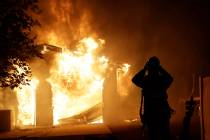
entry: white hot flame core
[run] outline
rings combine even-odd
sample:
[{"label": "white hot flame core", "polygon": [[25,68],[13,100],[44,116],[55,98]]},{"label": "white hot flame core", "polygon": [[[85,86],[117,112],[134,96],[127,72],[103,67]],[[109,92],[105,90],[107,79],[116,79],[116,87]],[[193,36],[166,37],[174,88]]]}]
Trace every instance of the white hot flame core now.
[{"label": "white hot flame core", "polygon": [[17,88],[15,90],[18,102],[18,109],[17,124],[18,126],[29,125],[34,125],[35,123],[35,115],[36,105],[35,103],[36,89],[39,82],[36,78],[33,78],[31,81],[30,86],[23,86],[21,89]]},{"label": "white hot flame core", "polygon": [[[102,97],[103,85],[105,77],[105,74],[109,66],[109,59],[105,56],[100,56],[97,54],[98,50],[102,47],[105,42],[104,40],[100,39],[97,40],[91,37],[86,37],[81,40],[74,51],[70,51],[63,45],[64,51],[61,53],[57,53],[55,56],[54,63],[50,68],[50,75],[47,79],[51,86],[52,94],[53,118],[53,124],[55,125],[59,124],[61,119],[68,118],[79,114],[101,103],[102,103]],[[36,107],[35,98],[37,85],[39,84],[39,79],[33,78],[31,82],[30,86],[26,86],[21,89],[16,89],[17,97],[19,106],[18,107],[18,113],[17,124],[18,126],[31,125],[35,125],[36,114]],[[118,81],[120,81],[118,84],[118,91],[122,96],[126,96],[128,92],[126,88],[129,84],[127,82],[131,80],[127,78],[130,65],[128,64],[122,64],[117,70]],[[103,123],[103,119],[102,115],[94,119],[92,123]],[[53,36],[53,41],[56,42],[56,36]]]},{"label": "white hot flame core", "polygon": [[53,97],[53,106],[54,124],[59,124],[59,119],[70,117],[78,114],[102,102],[102,92],[103,88],[104,74],[108,66],[108,59],[104,56],[100,57],[96,56],[95,51],[98,47],[101,47],[97,41],[90,37],[81,40],[79,45],[77,45],[77,50],[72,52],[66,50],[66,51],[62,53],[57,55],[56,58],[54,67],[52,67],[51,71],[51,75],[48,79],[52,87]]}]

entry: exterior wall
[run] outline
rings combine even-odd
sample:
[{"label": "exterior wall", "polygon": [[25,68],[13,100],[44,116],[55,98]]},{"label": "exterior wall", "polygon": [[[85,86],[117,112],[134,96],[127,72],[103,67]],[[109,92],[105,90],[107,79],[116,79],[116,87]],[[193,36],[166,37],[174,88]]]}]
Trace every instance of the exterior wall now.
[{"label": "exterior wall", "polygon": [[0,110],[0,125],[1,123],[0,128],[0,132],[5,131],[10,131],[11,129],[12,124],[11,123],[11,110]]},{"label": "exterior wall", "polygon": [[52,98],[52,94],[51,87],[50,83],[46,80],[50,75],[49,71],[50,69],[50,68],[47,62],[48,62],[47,60],[37,59],[33,61],[33,62],[31,65],[33,73],[33,76],[37,78],[39,82],[36,88],[35,102],[36,106],[35,115],[36,122],[35,123],[36,126],[49,126],[53,125],[53,113]]},{"label": "exterior wall", "polygon": [[203,118],[202,116],[203,122],[202,120],[203,124],[202,122],[203,128],[203,139],[206,140],[210,140],[210,116],[209,118],[210,114],[210,76],[208,77],[203,78],[203,85],[202,100],[202,112]]},{"label": "exterior wall", "polygon": [[120,115],[119,112],[120,109],[119,104],[119,97],[117,93],[117,86],[116,71],[114,70],[109,73],[109,74],[106,78],[104,82],[103,97],[103,119],[104,123],[111,126],[112,125],[116,125],[118,123]]},{"label": "exterior wall", "polygon": [[39,126],[49,126],[53,125],[53,116],[52,99],[52,94],[50,84],[43,80],[41,81],[40,82],[36,92],[36,125]]}]

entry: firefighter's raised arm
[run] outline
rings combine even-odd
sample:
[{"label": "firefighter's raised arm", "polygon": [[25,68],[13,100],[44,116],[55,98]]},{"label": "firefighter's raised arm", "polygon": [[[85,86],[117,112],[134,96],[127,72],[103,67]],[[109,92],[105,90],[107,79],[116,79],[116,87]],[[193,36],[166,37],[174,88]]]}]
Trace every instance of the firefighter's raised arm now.
[{"label": "firefighter's raised arm", "polygon": [[160,72],[163,77],[164,83],[164,87],[165,89],[169,88],[169,87],[172,83],[173,82],[173,78],[165,69],[160,66]]},{"label": "firefighter's raised arm", "polygon": [[137,86],[142,88],[144,86],[143,82],[144,83],[145,72],[146,72],[145,68],[141,70],[136,74],[135,75],[132,79],[132,82]]}]

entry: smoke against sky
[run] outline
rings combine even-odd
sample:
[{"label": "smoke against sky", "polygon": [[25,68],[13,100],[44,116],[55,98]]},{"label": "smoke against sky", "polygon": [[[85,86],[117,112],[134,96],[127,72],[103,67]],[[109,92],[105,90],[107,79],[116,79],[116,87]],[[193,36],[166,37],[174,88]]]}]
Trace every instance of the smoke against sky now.
[{"label": "smoke against sky", "polygon": [[[106,0],[102,1],[92,0],[83,1],[77,0],[62,0],[58,1],[54,0],[50,1],[44,0],[39,2],[43,12],[40,16],[40,20],[42,25],[41,34],[38,36],[41,37],[52,32],[56,33],[61,40],[69,41],[68,44],[86,35],[95,34],[105,39],[107,47],[105,51],[115,59],[121,59],[118,61],[128,61],[131,63],[137,64],[145,62],[150,55],[158,55],[163,62],[170,60],[167,65],[174,68],[179,68],[178,71],[183,72],[189,72],[183,68],[202,66],[203,60],[200,62],[200,58],[206,58],[205,56],[208,49],[208,43],[209,29],[208,25],[209,21],[208,16],[208,5],[205,4],[198,1],[179,1],[173,2],[141,1],[133,0],[129,1],[123,0]],[[184,64],[180,67],[180,61]],[[201,67],[200,71],[203,71]]]},{"label": "smoke against sky", "polygon": [[[208,60],[210,60],[209,34],[210,28],[210,12],[208,3],[204,3],[198,0],[162,1],[153,0],[149,1],[137,0],[40,0],[39,5],[42,12],[37,17],[41,24],[41,28],[36,28],[38,43],[46,43],[74,50],[75,44],[84,37],[91,36],[97,38],[101,38],[105,40],[105,46],[101,53],[106,56],[112,61],[121,64],[126,62],[130,64],[130,78],[141,68],[142,68],[149,57],[155,55],[159,57],[162,65],[174,78],[174,82],[169,89],[169,101],[172,106],[177,112],[174,118],[183,119],[184,113],[184,101],[191,95],[193,74],[199,74],[209,72],[210,67]],[[109,107],[108,113],[111,112],[111,116],[116,117],[120,116],[124,119],[131,119],[138,116],[139,101],[140,95],[140,90],[131,83],[126,84],[133,87],[128,95],[118,98],[115,89],[116,79],[116,75],[113,76],[106,79],[114,88],[106,88],[108,96],[105,100]],[[40,79],[49,77],[49,73],[50,65],[54,65],[53,60],[53,54],[44,55],[45,59],[37,59],[30,63],[33,73]],[[0,104],[0,108],[11,108],[17,115],[17,99],[16,94],[13,94],[11,90],[6,89],[1,91],[6,93],[1,95],[0,100],[9,101]],[[51,94],[46,82],[39,85],[38,91]],[[48,101],[52,100],[47,96]],[[116,121],[112,117],[112,121]],[[109,97],[116,97],[113,99]],[[195,94],[198,96],[198,92]]]},{"label": "smoke against sky", "polygon": [[41,42],[49,39],[46,38],[55,34],[61,41],[56,44],[60,46],[68,44],[71,48],[71,44],[85,36],[90,35],[99,37],[105,39],[106,45],[104,52],[113,60],[117,62],[127,62],[131,64],[131,70],[133,74],[139,70],[142,67],[149,57],[155,55],[159,57],[164,68],[165,68],[171,73],[174,78],[174,82],[169,91],[169,99],[175,108],[181,98],[187,99],[191,94],[192,84],[192,75],[195,73],[205,73],[209,71],[208,61],[209,59],[209,30],[210,15],[209,4],[198,0],[162,1],[150,0],[152,1],[140,0],[76,0],[42,0],[40,3],[40,7],[43,11],[39,18],[42,25],[41,30],[38,31],[38,37]]},{"label": "smoke against sky", "polygon": [[[157,55],[160,59],[163,66],[171,72],[175,80],[173,87],[176,92],[173,94],[184,94],[189,96],[192,87],[191,82],[193,73],[201,73],[209,71],[208,61],[209,43],[209,11],[209,5],[200,1],[141,1],[133,0],[129,1],[123,0],[119,0],[113,1],[109,0],[104,1],[90,0],[84,4],[91,12],[92,16],[92,20],[91,24],[97,33],[105,38],[107,47],[107,53],[115,59],[119,61],[128,61],[134,68],[138,69],[143,66],[149,56]],[[181,85],[188,85],[184,87]]]},{"label": "smoke against sky", "polygon": [[[94,22],[92,22],[91,26],[95,27],[96,31],[102,35],[109,44],[107,48],[111,50],[116,49],[114,56],[117,58],[123,58],[135,61],[137,55],[139,61],[153,54],[160,55],[162,62],[166,59],[171,60],[174,66],[173,62],[181,59],[184,63],[188,64],[193,58],[193,62],[198,60],[198,57],[202,55],[202,48],[207,44],[208,27],[207,20],[204,14],[206,14],[204,5],[200,2],[170,2],[152,1],[148,2],[142,1],[111,1],[86,1],[89,8],[92,13]],[[127,52],[134,53],[136,55],[131,55],[127,58],[124,56],[128,56]],[[192,58],[192,55],[197,57]],[[179,65],[175,63],[176,67]]]}]

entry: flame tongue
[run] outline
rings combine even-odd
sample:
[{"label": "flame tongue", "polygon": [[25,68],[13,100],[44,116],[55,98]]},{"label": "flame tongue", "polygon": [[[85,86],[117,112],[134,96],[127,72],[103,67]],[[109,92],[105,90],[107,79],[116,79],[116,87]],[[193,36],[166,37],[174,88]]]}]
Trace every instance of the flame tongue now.
[{"label": "flame tongue", "polygon": [[54,124],[58,124],[60,119],[70,117],[78,114],[84,111],[89,109],[97,104],[102,102],[102,91],[104,78],[103,73],[105,72],[108,65],[108,60],[104,57],[99,57],[95,56],[95,50],[100,46],[93,38],[89,37],[90,38],[85,38],[81,40],[79,45],[77,46],[77,50],[72,52],[66,51],[62,53],[57,55],[55,61],[56,65],[51,69],[51,75],[48,80],[52,86],[53,98],[53,106]]},{"label": "flame tongue", "polygon": [[[92,37],[88,37],[81,40],[74,51],[70,51],[66,49],[61,53],[56,53],[54,61],[54,65],[50,67],[50,76],[46,80],[50,83],[51,87],[52,95],[53,117],[53,124],[56,125],[70,118],[81,118],[90,113],[90,111],[94,111],[94,118],[90,114],[89,118],[91,121],[85,119],[86,123],[103,123],[102,111],[100,113],[100,107],[102,109],[102,98],[103,84],[105,76],[106,71],[109,66],[109,60],[104,56],[97,56],[97,49],[103,46],[104,40],[96,40]],[[36,90],[37,86],[40,82],[34,77],[30,86],[25,87],[21,90],[16,90],[19,105],[18,108],[19,112],[18,119],[18,126],[30,125],[34,125],[36,116],[35,111],[36,106],[35,101]],[[117,69],[117,73],[118,81],[129,81],[127,75],[130,65],[128,64],[124,64]],[[126,96],[128,93],[127,88],[128,90],[129,83],[124,83],[120,82],[117,84],[118,88],[118,92],[122,96]]]},{"label": "flame tongue", "polygon": [[35,105],[36,107],[35,102],[36,88],[39,82],[38,79],[34,78],[33,78],[31,82],[30,86],[26,86],[22,87],[22,89],[17,88],[15,89],[17,97],[18,103],[18,110],[19,112],[17,118],[17,124],[18,126],[29,125],[34,125],[35,123],[35,109],[36,111]]}]

